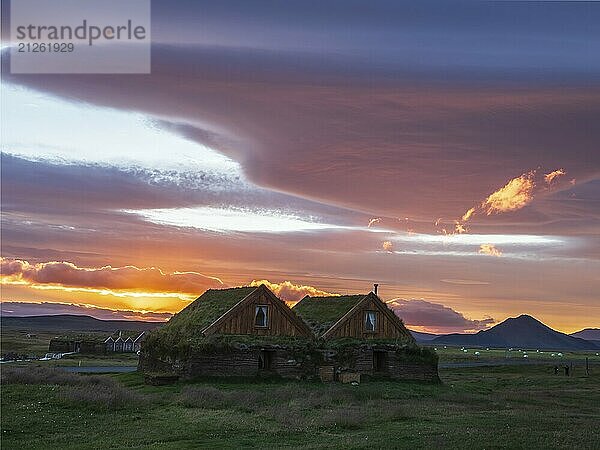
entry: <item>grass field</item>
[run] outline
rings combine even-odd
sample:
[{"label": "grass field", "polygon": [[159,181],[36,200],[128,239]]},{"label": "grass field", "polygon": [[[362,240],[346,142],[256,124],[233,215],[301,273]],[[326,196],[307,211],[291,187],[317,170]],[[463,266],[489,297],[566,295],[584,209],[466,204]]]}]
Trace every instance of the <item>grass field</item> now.
[{"label": "grass field", "polygon": [[440,363],[485,361],[537,361],[547,363],[563,364],[575,360],[579,361],[583,360],[587,357],[590,362],[600,363],[600,349],[595,351],[567,351],[561,350],[555,351],[532,349],[495,349],[456,347],[443,346],[427,346],[434,349],[438,355]]},{"label": "grass field", "polygon": [[591,376],[554,376],[550,366],[513,366],[442,370],[443,385],[405,382],[366,382],[358,386],[301,382],[259,382],[210,380],[159,387],[145,386],[137,373],[95,376],[69,374],[53,369],[19,371],[3,367],[1,436],[3,449],[58,448],[237,448],[241,447],[346,448],[598,448],[600,441],[600,366],[593,365]]},{"label": "grass field", "polygon": [[[76,375],[57,370],[52,366],[136,366],[137,356],[130,354],[103,356],[74,355],[55,361],[2,364],[1,443],[2,449],[95,448],[237,448],[241,447],[374,448],[600,448],[600,357],[594,352],[569,352],[469,349],[437,346],[440,364],[480,361],[519,361],[525,359],[538,365],[441,369],[442,384],[379,382],[364,383],[358,386],[301,382],[224,380],[207,380],[162,387],[145,386],[140,374],[98,375]],[[43,356],[54,332],[38,332],[34,338],[27,338],[24,331],[3,328],[2,333],[2,350]],[[575,369],[572,377],[554,376],[553,365],[574,362]],[[592,370],[588,377],[580,361],[589,358]]]},{"label": "grass field", "polygon": [[[49,342],[53,337],[66,334],[64,330],[50,331],[45,330],[39,331],[37,330],[33,331],[35,337],[27,337],[28,330],[12,328],[13,327],[2,327],[1,331],[0,348],[0,354],[11,352],[36,358],[41,358],[48,352]],[[99,355],[87,355],[83,354],[67,355],[59,360],[51,360],[38,363],[49,367],[68,366],[137,366],[138,362],[138,358],[136,354],[130,353],[119,353],[121,354]],[[10,366],[26,367],[32,364],[31,360],[30,362],[9,362]],[[99,331],[98,336],[106,336],[107,333],[100,333]]]},{"label": "grass field", "polygon": [[64,333],[52,331],[33,331],[35,337],[27,337],[28,331],[3,326],[1,331],[0,348],[0,354],[11,352],[28,355],[34,355],[39,357],[43,357],[47,353],[50,340],[54,337]]}]

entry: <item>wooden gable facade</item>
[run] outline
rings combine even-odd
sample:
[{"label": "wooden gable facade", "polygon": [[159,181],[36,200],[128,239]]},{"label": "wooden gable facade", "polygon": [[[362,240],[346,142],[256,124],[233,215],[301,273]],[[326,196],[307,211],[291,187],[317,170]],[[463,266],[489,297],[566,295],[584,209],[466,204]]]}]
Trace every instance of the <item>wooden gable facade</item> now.
[{"label": "wooden gable facade", "polygon": [[378,296],[373,293],[369,293],[321,336],[326,339],[347,338],[372,339],[400,339],[408,343],[414,343],[414,339],[410,333],[406,328],[398,316],[391,310],[387,306]]},{"label": "wooden gable facade", "polygon": [[253,335],[264,336],[288,336],[311,337],[311,331],[305,323],[286,305],[284,301],[275,296],[266,286],[262,284],[202,331],[205,336],[213,334]]}]

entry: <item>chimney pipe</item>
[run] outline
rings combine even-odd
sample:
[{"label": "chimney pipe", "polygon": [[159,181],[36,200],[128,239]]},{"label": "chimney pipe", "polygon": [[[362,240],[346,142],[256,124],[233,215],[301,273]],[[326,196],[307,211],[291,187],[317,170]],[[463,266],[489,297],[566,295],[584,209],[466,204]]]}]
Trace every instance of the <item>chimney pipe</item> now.
[{"label": "chimney pipe", "polygon": [[375,283],[374,282],[374,287],[373,291],[376,296],[378,292],[378,288],[379,284]]}]

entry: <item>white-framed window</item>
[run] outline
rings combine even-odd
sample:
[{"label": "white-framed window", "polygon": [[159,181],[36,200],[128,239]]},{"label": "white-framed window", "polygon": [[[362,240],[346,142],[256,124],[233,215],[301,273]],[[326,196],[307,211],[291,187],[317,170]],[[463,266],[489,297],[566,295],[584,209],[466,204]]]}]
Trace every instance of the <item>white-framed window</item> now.
[{"label": "white-framed window", "polygon": [[377,328],[377,315],[375,311],[369,311],[365,312],[365,331],[368,332],[375,332]]},{"label": "white-framed window", "polygon": [[268,306],[266,305],[257,305],[255,311],[255,326],[258,327],[267,327],[268,325]]}]

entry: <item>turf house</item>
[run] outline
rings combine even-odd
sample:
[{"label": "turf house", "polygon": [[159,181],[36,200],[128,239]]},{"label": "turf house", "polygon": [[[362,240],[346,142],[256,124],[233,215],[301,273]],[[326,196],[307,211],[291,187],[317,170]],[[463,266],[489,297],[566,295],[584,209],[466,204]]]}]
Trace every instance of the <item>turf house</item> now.
[{"label": "turf house", "polygon": [[206,376],[237,376],[242,377],[279,376],[284,378],[334,380],[365,380],[371,377],[406,379],[437,380],[437,357],[432,352],[419,348],[402,322],[375,294],[323,297],[305,297],[292,308],[263,285],[256,287],[244,287],[225,289],[210,289],[176,315],[164,326],[151,332],[143,343],[140,358],[140,369],[147,374],[171,374],[186,378]]},{"label": "turf house", "polygon": [[319,377],[324,380],[344,379],[357,380],[367,377],[402,379],[437,380],[437,356],[429,350],[418,348],[414,339],[399,317],[373,292],[366,294],[331,297],[305,297],[292,308],[311,328],[322,352],[323,357],[319,369]]}]

